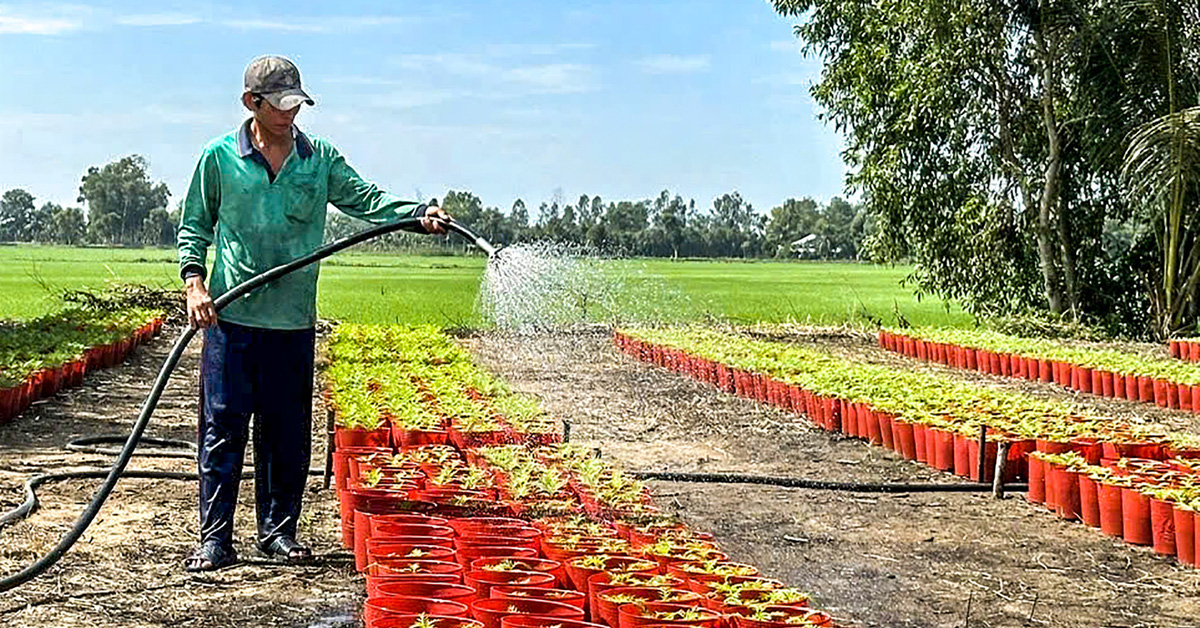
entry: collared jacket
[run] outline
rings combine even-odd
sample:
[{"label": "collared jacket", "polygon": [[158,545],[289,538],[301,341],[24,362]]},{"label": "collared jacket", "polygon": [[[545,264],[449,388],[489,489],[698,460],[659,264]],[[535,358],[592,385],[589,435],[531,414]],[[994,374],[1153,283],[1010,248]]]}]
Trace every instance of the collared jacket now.
[{"label": "collared jacket", "polygon": [[[206,249],[215,242],[215,258],[208,287],[214,300],[238,284],[266,270],[312,252],[322,244],[328,203],[346,213],[380,225],[413,214],[416,203],[395,197],[360,177],[331,143],[293,129],[294,147],[278,173],[273,173],[265,157],[252,146],[248,119],[241,127],[208,143],[202,152],[184,201],[178,236],[181,276],[206,273]],[[230,304],[219,313],[219,319],[252,327],[286,330],[308,329],[315,325],[318,264],[313,264],[262,287]]]}]

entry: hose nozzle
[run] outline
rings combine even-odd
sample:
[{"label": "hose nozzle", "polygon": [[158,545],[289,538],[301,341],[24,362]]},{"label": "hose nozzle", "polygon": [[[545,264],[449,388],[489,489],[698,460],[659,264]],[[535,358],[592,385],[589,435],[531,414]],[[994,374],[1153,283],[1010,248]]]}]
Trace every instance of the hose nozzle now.
[{"label": "hose nozzle", "polygon": [[[495,256],[501,248],[493,245],[480,235],[473,231],[465,225],[452,219],[448,221],[441,221],[446,228],[459,234],[468,240],[487,255],[489,259]],[[438,204],[435,198],[427,203],[427,207],[437,207]]]}]

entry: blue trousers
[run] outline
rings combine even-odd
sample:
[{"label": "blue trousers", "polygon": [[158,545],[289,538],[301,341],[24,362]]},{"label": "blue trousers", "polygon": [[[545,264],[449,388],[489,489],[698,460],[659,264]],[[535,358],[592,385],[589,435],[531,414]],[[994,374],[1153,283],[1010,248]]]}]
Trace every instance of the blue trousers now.
[{"label": "blue trousers", "polygon": [[311,457],[311,419],[315,330],[287,331],[248,327],[221,321],[205,331],[201,373],[201,407],[198,428],[199,513],[201,542],[215,541],[228,547],[233,541],[234,516],[245,451],[253,417],[253,432],[258,544],[262,548],[279,536],[295,536]]}]

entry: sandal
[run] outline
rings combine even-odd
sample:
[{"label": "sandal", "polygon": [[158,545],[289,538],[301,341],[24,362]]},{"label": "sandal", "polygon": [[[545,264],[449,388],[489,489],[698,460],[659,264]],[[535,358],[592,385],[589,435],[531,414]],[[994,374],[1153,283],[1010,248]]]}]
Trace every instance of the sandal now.
[{"label": "sandal", "polygon": [[289,563],[301,563],[311,560],[313,556],[311,549],[298,543],[293,537],[285,535],[275,537],[268,545],[259,545],[258,549],[267,557],[277,559]]},{"label": "sandal", "polygon": [[201,572],[218,570],[232,565],[237,562],[237,556],[234,548],[224,546],[217,542],[208,541],[201,544],[184,562],[184,569],[188,572]]}]

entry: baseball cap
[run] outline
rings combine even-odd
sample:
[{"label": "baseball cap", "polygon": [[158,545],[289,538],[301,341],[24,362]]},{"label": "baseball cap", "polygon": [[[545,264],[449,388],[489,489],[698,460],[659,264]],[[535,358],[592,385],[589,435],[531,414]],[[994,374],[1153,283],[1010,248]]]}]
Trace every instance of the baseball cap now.
[{"label": "baseball cap", "polygon": [[282,110],[289,110],[303,103],[314,105],[314,101],[301,87],[300,73],[296,65],[286,58],[272,55],[256,58],[247,66],[244,76],[244,85],[245,91],[261,95],[275,107]]}]

